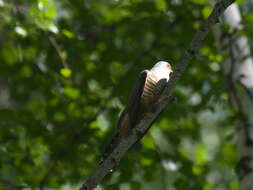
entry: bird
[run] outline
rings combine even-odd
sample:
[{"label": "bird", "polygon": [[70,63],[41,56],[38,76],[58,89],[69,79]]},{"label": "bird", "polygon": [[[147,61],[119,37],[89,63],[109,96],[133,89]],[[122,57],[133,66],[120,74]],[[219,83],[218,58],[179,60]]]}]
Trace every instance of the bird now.
[{"label": "bird", "polygon": [[[144,70],[140,73],[138,78],[135,84],[126,106],[120,115],[118,122],[116,126],[116,132],[114,136],[102,155],[102,161],[99,163],[102,163],[113,151],[122,138],[126,137],[134,127],[136,127],[138,123],[142,120],[145,115],[158,100],[170,78],[170,74],[173,72],[171,66],[168,62],[164,61],[159,61],[149,70]],[[148,130],[144,132],[144,133],[140,135],[135,143],[137,143],[145,134]]]}]

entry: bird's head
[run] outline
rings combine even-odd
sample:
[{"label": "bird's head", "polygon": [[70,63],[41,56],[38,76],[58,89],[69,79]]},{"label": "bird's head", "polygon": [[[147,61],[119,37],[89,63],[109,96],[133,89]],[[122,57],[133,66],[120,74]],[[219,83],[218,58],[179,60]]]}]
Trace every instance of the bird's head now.
[{"label": "bird's head", "polygon": [[169,73],[173,72],[171,65],[167,62],[165,61],[160,61],[156,63],[153,68],[156,69],[160,68],[159,69],[159,70],[162,69],[160,70],[166,69],[164,70],[168,70]]}]

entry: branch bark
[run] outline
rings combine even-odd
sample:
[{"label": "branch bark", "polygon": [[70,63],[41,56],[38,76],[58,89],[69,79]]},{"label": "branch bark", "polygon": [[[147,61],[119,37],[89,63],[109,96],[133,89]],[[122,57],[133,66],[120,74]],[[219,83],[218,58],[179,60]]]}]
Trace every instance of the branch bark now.
[{"label": "branch bark", "polygon": [[96,187],[98,183],[102,180],[102,178],[110,172],[114,168],[115,164],[118,164],[121,159],[126,152],[134,143],[138,138],[140,133],[144,133],[149,127],[155,119],[165,107],[169,102],[170,99],[167,97],[170,97],[175,86],[178,81],[188,65],[190,60],[191,60],[201,45],[203,41],[214,24],[215,25],[217,23],[219,18],[228,6],[232,4],[236,0],[219,0],[215,5],[213,10],[208,19],[204,22],[196,33],[191,42],[189,46],[179,61],[179,62],[175,67],[172,75],[159,101],[158,102],[137,126],[132,131],[130,135],[122,140],[114,150],[108,157],[94,172],[81,187],[80,190],[90,190]]}]

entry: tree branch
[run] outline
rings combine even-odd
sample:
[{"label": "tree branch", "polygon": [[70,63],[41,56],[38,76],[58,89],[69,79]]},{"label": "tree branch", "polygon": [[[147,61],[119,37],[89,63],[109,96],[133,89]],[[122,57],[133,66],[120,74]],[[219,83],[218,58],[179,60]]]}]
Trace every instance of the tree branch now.
[{"label": "tree branch", "polygon": [[53,36],[54,35],[49,35],[49,37],[48,37],[50,42],[55,49],[62,63],[64,68],[69,68],[68,64],[66,60],[63,56],[63,55],[62,51],[63,52],[60,46],[56,40]]},{"label": "tree branch", "polygon": [[178,64],[175,66],[174,71],[160,99],[156,105],[152,108],[150,112],[146,114],[143,120],[132,130],[130,135],[123,139],[122,140],[108,157],[94,172],[81,187],[80,190],[90,190],[96,187],[99,182],[101,181],[103,177],[109,173],[121,159],[126,152],[136,141],[139,137],[140,132],[142,135],[149,127],[155,119],[165,107],[169,102],[169,98],[167,98],[171,96],[173,89],[183,73],[188,65],[190,60],[191,60],[201,45],[203,41],[214,24],[215,25],[218,21],[218,19],[228,6],[232,4],[236,0],[219,0],[215,5],[213,10],[211,14],[205,22],[201,26],[193,38],[189,46],[181,58]]}]

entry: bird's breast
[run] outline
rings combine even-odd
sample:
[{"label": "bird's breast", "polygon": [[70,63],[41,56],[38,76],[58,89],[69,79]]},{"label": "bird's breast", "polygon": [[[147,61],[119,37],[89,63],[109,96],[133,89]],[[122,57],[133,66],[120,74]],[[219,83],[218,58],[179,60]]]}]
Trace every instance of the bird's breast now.
[{"label": "bird's breast", "polygon": [[156,102],[160,96],[166,84],[168,79],[168,74],[166,79],[162,73],[161,75],[153,72],[149,72],[147,77],[145,83],[143,91],[141,98],[141,103],[147,106]]}]

